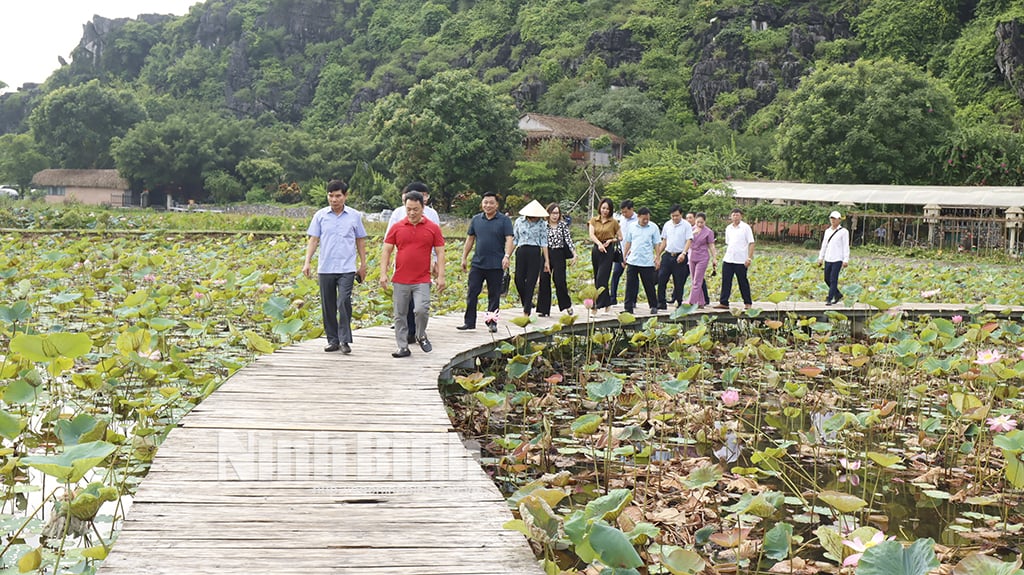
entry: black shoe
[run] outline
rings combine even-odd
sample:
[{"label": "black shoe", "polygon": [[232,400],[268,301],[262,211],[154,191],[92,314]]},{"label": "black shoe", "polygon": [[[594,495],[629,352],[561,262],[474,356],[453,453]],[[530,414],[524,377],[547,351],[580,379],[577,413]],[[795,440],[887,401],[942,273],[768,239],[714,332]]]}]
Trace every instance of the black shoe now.
[{"label": "black shoe", "polygon": [[341,353],[346,354],[351,354],[351,349],[348,343],[343,343],[341,344],[340,345],[340,349]]},{"label": "black shoe", "polygon": [[825,305],[827,306],[831,306],[836,302],[834,302],[831,300],[826,300]]},{"label": "black shoe", "polygon": [[408,357],[412,354],[408,348],[402,348],[397,351],[392,353],[392,357],[397,358],[401,358]]},{"label": "black shoe", "polygon": [[328,346],[324,347],[324,351],[327,352],[333,352],[337,351],[341,349],[339,344],[337,343],[330,343]]},{"label": "black shoe", "polygon": [[538,313],[538,316],[541,317],[548,317],[551,315],[548,313]]},{"label": "black shoe", "polygon": [[432,346],[430,342],[427,337],[423,337],[419,342],[420,347],[423,352],[432,352]]},{"label": "black shoe", "polygon": [[650,314],[653,315],[657,315],[658,313],[658,309],[660,308],[651,308],[650,310]]},{"label": "black shoe", "polygon": [[475,326],[470,325],[466,324],[464,324],[459,326],[455,329],[460,330],[471,330],[475,329]]},{"label": "black shoe", "polygon": [[497,324],[495,323],[490,323],[489,325],[488,323],[488,328],[491,333],[496,333],[498,329]]},{"label": "black shoe", "polygon": [[624,309],[625,314],[626,313],[633,314],[633,310],[631,309]]},{"label": "black shoe", "polygon": [[666,304],[659,304],[658,308],[656,309],[662,310],[666,310],[668,309],[668,305]]}]

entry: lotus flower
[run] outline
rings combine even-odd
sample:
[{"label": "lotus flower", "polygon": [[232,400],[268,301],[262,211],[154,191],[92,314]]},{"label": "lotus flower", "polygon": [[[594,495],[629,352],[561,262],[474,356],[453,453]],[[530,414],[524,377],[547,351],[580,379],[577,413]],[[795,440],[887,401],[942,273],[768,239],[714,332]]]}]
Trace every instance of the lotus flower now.
[{"label": "lotus flower", "polygon": [[927,299],[937,296],[942,290],[938,289],[923,291],[920,294],[922,298]]},{"label": "lotus flower", "polygon": [[723,392],[721,396],[721,400],[724,405],[728,407],[735,405],[739,400],[739,395],[738,391],[729,389]]},{"label": "lotus flower", "polygon": [[494,311],[487,311],[484,315],[484,319],[485,323],[496,323],[499,319],[499,309]]},{"label": "lotus flower", "polygon": [[588,310],[593,308],[594,304],[594,300],[590,298],[588,298],[583,300],[583,304],[584,308],[588,309]]},{"label": "lotus flower", "polygon": [[[860,469],[862,465],[861,460],[848,460],[842,457],[839,461],[841,467],[848,471],[856,471]],[[844,474],[846,473],[838,475],[838,480],[840,483],[847,482],[854,486],[858,486],[860,482],[860,477],[855,474]]]},{"label": "lotus flower", "polygon": [[964,319],[962,315],[954,315],[951,319],[952,323],[955,324],[960,324],[964,321],[962,320]]},{"label": "lotus flower", "polygon": [[1008,415],[1001,415],[1001,416],[986,419],[986,424],[992,432],[1008,432],[1016,428],[1018,423]]},{"label": "lotus flower", "polygon": [[141,279],[146,282],[151,283],[155,282],[157,277],[153,274],[147,274]]},{"label": "lotus flower", "polygon": [[[866,550],[879,544],[886,540],[884,533],[879,531],[867,542],[862,542],[859,537],[854,537],[853,540],[843,540],[842,543],[856,552],[847,557],[843,562],[843,566],[856,566]],[[888,540],[892,540],[896,537],[888,537]]]},{"label": "lotus flower", "polygon": [[979,350],[977,353],[977,358],[974,363],[981,365],[987,365],[995,363],[1002,359],[1002,355],[997,349],[988,349],[986,350]]}]

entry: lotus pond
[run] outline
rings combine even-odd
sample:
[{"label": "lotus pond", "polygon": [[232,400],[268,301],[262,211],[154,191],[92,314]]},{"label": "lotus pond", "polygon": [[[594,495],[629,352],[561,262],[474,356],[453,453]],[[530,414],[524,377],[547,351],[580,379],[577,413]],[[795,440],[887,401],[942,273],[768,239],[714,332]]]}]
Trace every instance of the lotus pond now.
[{"label": "lotus pond", "polygon": [[[629,546],[657,571],[660,557],[691,551],[720,564],[730,557],[710,552],[693,526],[696,516],[722,533],[751,528],[732,549],[746,570],[752,564],[751,543],[777,524],[793,524],[792,557],[829,563],[815,537],[796,517],[797,499],[808,518],[829,516],[844,537],[843,525],[866,525],[884,500],[872,494],[925,463],[944,472],[925,491],[949,493],[949,499],[924,495],[918,499],[936,504],[907,506],[907,517],[964,515],[952,507],[962,497],[999,497],[996,504],[975,503],[974,514],[951,523],[969,538],[989,522],[994,541],[1013,549],[1014,489],[1003,467],[1012,434],[990,432],[986,419],[1016,414],[1015,337],[1013,323],[971,316],[953,329],[960,346],[936,354],[936,344],[899,317],[891,334],[862,342],[846,342],[831,328],[798,325],[800,318],[779,317],[776,329],[754,318],[734,334],[709,324],[699,338],[691,327],[660,325],[596,333],[591,338],[555,336],[542,350],[511,342],[505,358],[483,367],[507,381],[493,380],[476,391],[507,395],[489,408],[465,397],[457,400],[457,419],[492,434],[496,478],[512,493],[545,473],[569,471],[543,483],[572,495],[548,506],[559,515],[602,494],[616,499],[628,487],[632,502],[604,523],[619,531],[635,509],[655,510],[653,485],[684,485],[660,507],[687,519],[645,515],[649,540]],[[316,281],[299,276],[305,239],[301,233],[256,234],[100,233],[4,233],[0,257],[0,527],[0,572],[91,573],[116,539],[117,528],[162,439],[181,417],[254,356],[321,333]],[[858,264],[858,284],[847,285],[849,296],[878,302],[958,300],[961,293],[985,293],[989,303],[1020,303],[1018,268],[994,263],[929,263],[877,258]],[[790,299],[822,299],[824,292],[810,252],[765,250],[759,260],[774,271],[752,276],[755,294],[785,293]],[[356,324],[376,325],[390,321],[390,297],[375,288],[377,250],[371,249],[371,279],[356,288]],[[726,512],[739,485],[759,486],[742,492],[775,503],[778,514],[755,522],[751,510]],[[825,489],[864,499],[866,506],[842,513],[808,493]],[[462,310],[463,291],[455,286],[433,302],[435,314]],[[943,404],[915,403],[943,389],[953,392],[963,387],[958,415]],[[583,551],[552,542],[549,555],[569,570]],[[449,243],[449,285],[465,285],[458,264],[462,242]],[[860,480],[855,489],[837,479],[836,457],[844,455]],[[899,334],[911,333],[921,348],[892,360]],[[1005,357],[982,367],[970,354],[983,349],[998,349]],[[885,388],[875,377],[888,369],[909,385]],[[892,410],[873,418],[866,416],[883,397],[894,397]],[[577,261],[570,281],[582,287],[590,266]],[[739,459],[722,464],[713,452],[731,444]],[[771,371],[778,374],[777,388],[797,387],[771,400]],[[730,386],[741,396],[728,407],[719,397]],[[782,352],[784,360],[766,360],[767,346]],[[588,390],[595,382],[612,386],[592,397]],[[969,480],[982,469],[990,471],[976,486]],[[823,371],[813,377],[798,370],[812,365]],[[900,459],[874,461],[869,452]],[[693,345],[676,343],[681,337],[697,337]],[[912,451],[944,460],[914,459]],[[786,362],[804,358],[795,373]],[[974,401],[990,408],[982,419]]]},{"label": "lotus pond", "polygon": [[496,346],[500,356],[456,377],[446,390],[454,420],[483,446],[486,466],[520,517],[506,526],[528,536],[550,573],[854,573],[872,575],[944,573],[1018,573],[1024,535],[1024,433],[1016,429],[1023,403],[1024,331],[1018,322],[977,309],[951,319],[920,317],[891,308],[869,319],[865,336],[854,338],[843,310],[830,311],[825,320],[753,309],[729,323],[688,315],[692,307],[672,314],[683,323],[645,321],[623,313],[618,327],[569,333],[575,318],[565,316],[546,339],[530,341],[521,336]]}]

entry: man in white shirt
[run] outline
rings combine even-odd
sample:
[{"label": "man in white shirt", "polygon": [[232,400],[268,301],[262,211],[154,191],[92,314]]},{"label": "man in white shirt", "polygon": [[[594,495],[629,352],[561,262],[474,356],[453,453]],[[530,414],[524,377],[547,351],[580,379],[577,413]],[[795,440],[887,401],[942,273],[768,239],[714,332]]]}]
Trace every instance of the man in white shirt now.
[{"label": "man in white shirt", "polygon": [[832,211],[829,216],[830,226],[823,234],[822,243],[818,258],[818,265],[824,265],[824,280],[829,289],[825,305],[830,306],[838,302],[843,296],[838,287],[838,280],[841,269],[847,267],[850,255],[850,245],[848,229],[841,227],[841,214],[837,211]]},{"label": "man in white shirt", "polygon": [[[620,202],[620,212],[613,216],[619,223],[622,237],[625,238],[629,226],[637,222],[638,217],[634,210],[634,204],[632,200],[627,199]],[[612,271],[610,291],[612,305],[617,304],[617,291],[620,280],[624,270],[623,262],[615,262]]]},{"label": "man in white shirt", "polygon": [[668,280],[673,279],[673,291],[671,301],[677,305],[681,304],[685,286],[689,275],[689,268],[685,251],[687,241],[691,240],[693,235],[692,227],[683,217],[681,205],[672,205],[670,211],[671,219],[664,224],[661,233],[662,242],[661,249],[662,254],[659,272],[657,289],[658,307],[664,310],[668,308],[668,301],[666,296]]},{"label": "man in white shirt", "polygon": [[[401,192],[403,204],[395,208],[390,217],[388,223],[385,233],[385,237],[387,237],[387,232],[390,231],[393,225],[407,217],[407,212],[404,203],[406,194],[411,191],[419,192],[423,197],[423,217],[440,226],[439,216],[435,209],[425,204],[429,199],[430,192],[429,187],[424,183],[415,181],[406,185]],[[407,313],[408,339],[408,343],[415,343],[415,338],[416,328],[413,302],[410,300]],[[432,276],[436,276],[437,272],[434,265],[434,259],[432,254],[432,264],[431,268]]]},{"label": "man in white shirt", "polygon": [[733,277],[737,279],[744,307],[749,309],[752,305],[750,286],[747,273],[752,261],[754,250],[754,239],[752,231],[749,225],[742,221],[742,209],[734,208],[730,215],[731,223],[726,227],[725,236],[726,248],[722,266],[722,284],[719,304],[714,307],[718,309],[728,309]]}]

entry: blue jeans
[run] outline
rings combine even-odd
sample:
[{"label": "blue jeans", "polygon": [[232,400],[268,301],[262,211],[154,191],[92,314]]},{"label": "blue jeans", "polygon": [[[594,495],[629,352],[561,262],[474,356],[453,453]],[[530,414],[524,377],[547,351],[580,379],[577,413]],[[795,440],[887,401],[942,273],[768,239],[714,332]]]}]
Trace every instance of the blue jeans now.
[{"label": "blue jeans", "polygon": [[824,262],[824,281],[829,288],[827,301],[838,301],[843,297],[838,287],[838,281],[843,262],[837,261],[835,262]]}]

